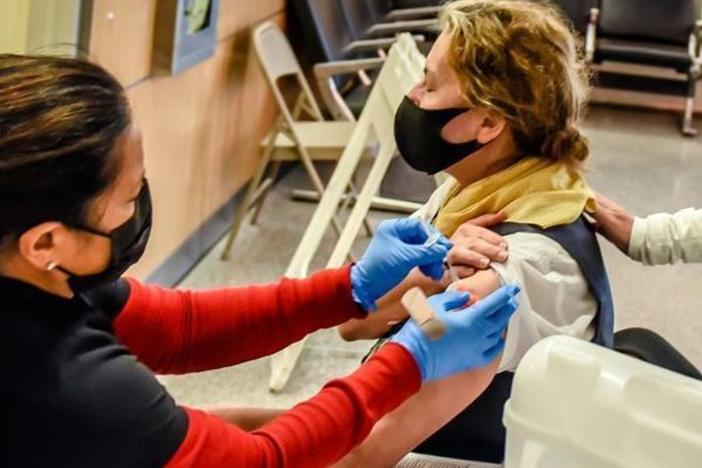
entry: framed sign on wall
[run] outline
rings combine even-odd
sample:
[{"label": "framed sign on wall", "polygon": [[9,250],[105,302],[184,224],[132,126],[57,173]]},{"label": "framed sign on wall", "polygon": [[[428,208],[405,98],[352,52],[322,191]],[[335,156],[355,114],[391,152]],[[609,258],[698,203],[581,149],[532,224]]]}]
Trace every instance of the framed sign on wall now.
[{"label": "framed sign on wall", "polygon": [[163,73],[176,74],[212,56],[216,43],[216,30],[219,6],[219,0],[158,0],[157,4],[152,57],[152,72],[157,73]]}]

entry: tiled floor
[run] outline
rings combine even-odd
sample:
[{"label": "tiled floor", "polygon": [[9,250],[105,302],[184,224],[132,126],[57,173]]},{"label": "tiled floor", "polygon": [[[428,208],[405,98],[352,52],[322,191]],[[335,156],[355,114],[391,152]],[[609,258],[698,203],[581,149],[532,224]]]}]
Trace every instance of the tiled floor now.
[{"label": "tiled floor", "polygon": [[[593,186],[640,214],[702,205],[702,137],[689,139],[679,136],[674,115],[669,114],[598,106],[590,110],[585,130],[592,143],[593,154],[589,178]],[[345,343],[331,329],[312,336],[287,387],[276,395],[267,390],[268,360],[264,359],[232,368],[183,377],[165,377],[164,382],[180,403],[203,406],[217,404],[287,407],[313,394],[329,379],[353,370],[371,343]],[[702,266],[645,267],[635,264],[608,244],[603,246],[613,286],[617,311],[617,327],[646,326],[664,335],[702,369],[702,313],[700,309],[702,289]],[[313,205],[288,200],[289,190],[303,181],[298,172],[293,172],[272,192],[257,226],[245,225],[237,241],[231,259],[225,262],[219,260],[222,244],[218,245],[188,277],[183,286],[197,288],[273,280],[282,275],[313,210]],[[324,263],[321,255],[314,267],[320,267]],[[376,221],[387,214],[375,214],[371,217]],[[327,254],[331,239],[329,235],[325,243]]]}]

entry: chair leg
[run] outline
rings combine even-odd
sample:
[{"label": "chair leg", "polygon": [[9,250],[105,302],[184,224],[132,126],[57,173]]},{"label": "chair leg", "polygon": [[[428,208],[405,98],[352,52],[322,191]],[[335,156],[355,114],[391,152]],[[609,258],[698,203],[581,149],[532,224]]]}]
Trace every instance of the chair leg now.
[{"label": "chair leg", "polygon": [[[313,161],[310,155],[299,143],[297,145],[300,158],[310,180],[315,191],[321,199],[324,193],[325,189],[324,185],[312,161]],[[341,235],[342,231],[341,223],[335,213],[331,221],[332,227],[337,235]]]},{"label": "chair leg", "polygon": [[688,136],[692,137],[697,135],[697,129],[693,125],[694,101],[694,97],[686,97],[686,104],[682,122],[682,132],[684,136]]},{"label": "chair leg", "polygon": [[691,72],[688,75],[688,91],[685,108],[682,121],[682,127],[681,131],[684,136],[696,136],[697,132],[693,125],[694,109],[694,105],[697,81],[695,73]]},{"label": "chair leg", "polygon": [[[365,216],[363,220],[363,225],[366,232],[367,237],[372,237],[374,233],[367,216]],[[350,195],[353,199],[355,201],[358,195],[358,191],[356,187],[355,183],[353,179],[349,182],[349,187]]]},{"label": "chair leg", "polygon": [[[271,133],[269,144],[266,147],[257,167],[254,176],[250,182],[245,196],[237,208],[224,249],[220,258],[224,260],[228,259],[235,239],[248,210],[256,198],[257,192],[261,184],[261,181],[272,158],[275,148],[275,140],[279,131],[275,130]],[[261,197],[263,198],[268,189],[266,186]]]},{"label": "chair leg", "polygon": [[[355,199],[359,193],[356,188],[358,184],[358,171],[354,171],[351,178],[350,183],[350,188],[352,191]],[[367,237],[372,237],[374,233],[372,228],[368,220],[368,216],[365,216],[363,222]]]},{"label": "chair leg", "polygon": [[270,183],[265,190],[255,202],[255,210],[252,216],[251,220],[251,224],[254,225],[256,224],[266,198],[278,174],[282,161],[274,161],[272,167],[271,171],[267,179]]}]

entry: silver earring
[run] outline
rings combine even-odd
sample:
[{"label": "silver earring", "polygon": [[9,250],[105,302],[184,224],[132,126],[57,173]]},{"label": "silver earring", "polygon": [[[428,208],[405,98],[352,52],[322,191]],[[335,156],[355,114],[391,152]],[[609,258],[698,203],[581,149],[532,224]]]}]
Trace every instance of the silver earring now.
[{"label": "silver earring", "polygon": [[46,266],[46,270],[50,271],[54,269],[57,265],[57,263],[52,261],[50,261]]}]

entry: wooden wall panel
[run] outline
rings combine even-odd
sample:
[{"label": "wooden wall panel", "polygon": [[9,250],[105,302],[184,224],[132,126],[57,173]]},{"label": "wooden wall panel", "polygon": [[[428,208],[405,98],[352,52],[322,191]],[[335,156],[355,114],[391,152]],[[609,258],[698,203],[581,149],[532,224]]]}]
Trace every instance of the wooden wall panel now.
[{"label": "wooden wall panel", "polygon": [[151,241],[143,260],[130,272],[144,278],[178,248],[192,233],[245,184],[253,172],[259,153],[259,143],[273,121],[275,109],[263,75],[253,53],[250,36],[253,26],[267,19],[284,22],[284,0],[221,0],[218,22],[218,43],[213,57],[175,76],[149,76],[156,0],[93,0],[93,21],[91,26],[90,49],[92,58],[105,66],[127,86],[135,120],[143,134],[147,171],[154,200],[154,227]]},{"label": "wooden wall panel", "polygon": [[[151,241],[143,260],[130,273],[144,278],[171,254],[210,216],[246,183],[252,174],[259,154],[259,144],[275,117],[275,108],[262,72],[253,52],[250,35],[253,22],[218,42],[214,57],[176,76],[154,76],[127,89],[136,122],[143,134],[147,171],[154,200],[154,227]],[[260,18],[273,19],[281,25],[284,21],[284,13],[273,11],[259,13]],[[269,2],[272,6],[281,3]]]},{"label": "wooden wall panel", "polygon": [[243,29],[249,28],[269,17],[272,12],[280,12],[284,10],[285,6],[285,0],[220,0],[220,11],[217,34],[220,39],[231,35]]},{"label": "wooden wall panel", "polygon": [[90,58],[108,68],[120,81],[123,85],[128,86],[149,76],[151,67],[151,56],[156,0],[93,0],[93,9],[89,48]]}]

